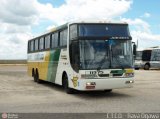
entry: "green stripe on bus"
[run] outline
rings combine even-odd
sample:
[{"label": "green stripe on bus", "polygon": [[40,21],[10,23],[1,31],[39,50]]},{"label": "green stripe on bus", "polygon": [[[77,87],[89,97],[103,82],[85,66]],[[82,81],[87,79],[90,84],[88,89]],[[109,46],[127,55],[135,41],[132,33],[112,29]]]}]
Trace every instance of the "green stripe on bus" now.
[{"label": "green stripe on bus", "polygon": [[125,73],[125,70],[112,70],[111,73],[116,74],[121,74]]},{"label": "green stripe on bus", "polygon": [[55,81],[57,70],[59,59],[60,53],[60,49],[55,49],[57,50],[51,50],[50,53],[50,57],[49,61],[48,70],[47,81],[55,83]]}]

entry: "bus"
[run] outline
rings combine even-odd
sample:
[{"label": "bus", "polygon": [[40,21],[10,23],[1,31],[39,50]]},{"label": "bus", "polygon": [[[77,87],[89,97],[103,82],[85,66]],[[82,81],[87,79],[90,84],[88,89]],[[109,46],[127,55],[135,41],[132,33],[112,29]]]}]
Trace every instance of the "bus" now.
[{"label": "bus", "polygon": [[66,24],[56,28],[50,32],[34,38],[28,41],[28,74],[34,78],[34,81],[39,83],[43,81],[47,81],[63,86],[64,90],[69,94],[74,92],[76,90],[83,91],[87,91],[104,90],[110,92],[114,89],[123,88],[129,88],[133,86],[134,81],[133,76],[134,78],[133,54],[132,49],[132,38],[130,34],[128,25],[127,23],[105,22],[97,22],[79,21]]},{"label": "bus", "polygon": [[159,69],[160,67],[160,46],[156,46],[158,47],[153,47],[149,48],[139,51],[137,51],[135,63],[135,69],[137,69],[137,70],[141,68],[143,68],[145,70],[149,70],[150,68]]}]

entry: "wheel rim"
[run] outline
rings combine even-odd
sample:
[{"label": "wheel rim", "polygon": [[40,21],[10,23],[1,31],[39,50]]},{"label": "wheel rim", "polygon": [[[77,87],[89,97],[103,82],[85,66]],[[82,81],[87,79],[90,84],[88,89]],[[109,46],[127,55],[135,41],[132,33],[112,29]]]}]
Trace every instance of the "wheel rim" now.
[{"label": "wheel rim", "polygon": [[149,65],[145,65],[145,69],[148,70],[149,69]]}]

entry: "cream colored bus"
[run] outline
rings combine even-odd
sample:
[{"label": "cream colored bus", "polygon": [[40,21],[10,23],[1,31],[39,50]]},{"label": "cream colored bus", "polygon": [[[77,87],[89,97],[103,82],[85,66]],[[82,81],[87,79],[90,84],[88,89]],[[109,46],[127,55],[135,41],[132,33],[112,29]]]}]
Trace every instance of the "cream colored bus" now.
[{"label": "cream colored bus", "polygon": [[124,23],[100,22],[88,22],[82,21],[80,22],[76,22],[68,23],[64,25],[57,28],[53,31],[32,39],[28,41],[28,74],[33,77],[35,82],[48,81],[60,85],[62,85],[67,93],[73,93],[74,90],[87,91],[99,90],[112,91],[112,89],[123,88],[129,88],[133,86],[134,80],[133,60],[132,47],[132,39],[129,31],[128,24]]}]

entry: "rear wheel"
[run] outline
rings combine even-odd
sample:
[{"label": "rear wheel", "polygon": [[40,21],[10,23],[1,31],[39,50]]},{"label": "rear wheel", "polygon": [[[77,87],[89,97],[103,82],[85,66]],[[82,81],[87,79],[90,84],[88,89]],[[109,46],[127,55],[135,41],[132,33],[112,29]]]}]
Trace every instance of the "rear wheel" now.
[{"label": "rear wheel", "polygon": [[69,87],[68,78],[66,74],[63,76],[63,83],[62,81],[64,89],[67,94],[73,94],[74,92],[74,90],[70,88]]},{"label": "rear wheel", "polygon": [[35,73],[34,79],[35,79],[37,83],[42,83],[42,80],[39,79],[39,74],[37,69],[36,71],[36,75]]},{"label": "rear wheel", "polygon": [[150,67],[149,64],[145,64],[144,69],[145,70],[149,70]]},{"label": "rear wheel", "polygon": [[34,80],[34,82],[37,82],[37,78],[38,78],[36,73],[33,71],[33,75],[32,73]]}]

